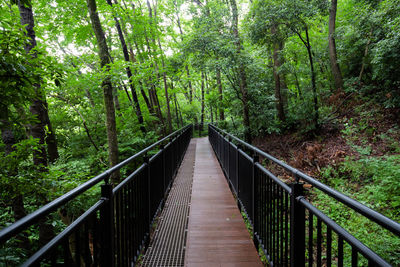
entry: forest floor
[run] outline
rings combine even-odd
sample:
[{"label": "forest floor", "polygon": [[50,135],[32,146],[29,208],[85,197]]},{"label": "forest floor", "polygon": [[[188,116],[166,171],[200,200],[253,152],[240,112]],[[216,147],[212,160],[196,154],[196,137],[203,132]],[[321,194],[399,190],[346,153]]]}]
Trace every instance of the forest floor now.
[{"label": "forest floor", "polygon": [[275,157],[311,176],[318,178],[323,168],[330,166],[337,166],[348,158],[354,160],[358,160],[364,155],[370,157],[379,157],[387,155],[400,154],[399,144],[400,136],[400,110],[389,109],[385,109],[380,106],[353,100],[350,104],[342,108],[342,115],[335,119],[335,123],[323,124],[319,132],[307,133],[296,131],[289,132],[282,134],[273,134],[260,138],[254,139],[253,144]]},{"label": "forest floor", "polygon": [[[305,173],[396,221],[400,221],[400,110],[385,109],[371,102],[365,102],[353,99],[339,111],[342,115],[338,116],[328,124],[323,124],[318,133],[306,133],[299,131],[294,131],[283,134],[273,134],[254,140],[254,145]],[[399,238],[320,191],[306,184],[306,195],[311,203],[331,218],[337,223],[394,266],[400,266],[400,242]],[[281,168],[270,162],[263,161],[267,168],[285,182],[291,182],[295,179]],[[345,257],[345,266],[351,265],[351,257]],[[368,263],[363,262],[363,267]]]}]

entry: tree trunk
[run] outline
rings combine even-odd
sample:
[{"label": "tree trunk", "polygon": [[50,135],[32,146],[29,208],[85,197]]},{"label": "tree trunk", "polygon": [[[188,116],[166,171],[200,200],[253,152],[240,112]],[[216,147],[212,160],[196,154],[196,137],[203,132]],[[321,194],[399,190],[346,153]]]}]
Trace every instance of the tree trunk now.
[{"label": "tree trunk", "polygon": [[365,68],[367,56],[368,54],[369,47],[371,40],[372,33],[372,29],[371,28],[369,35],[367,43],[364,51],[364,55],[362,60],[362,64],[359,76],[359,82],[361,82]]},{"label": "tree trunk", "polygon": [[[222,85],[220,69],[218,65],[216,68],[216,79],[218,87],[219,93],[219,117],[221,121],[224,121],[225,119],[223,104],[223,89]],[[215,118],[216,120],[218,119],[216,118]]]},{"label": "tree trunk", "polygon": [[[185,68],[188,79],[189,93],[189,101],[190,105],[192,103],[193,95],[193,90],[192,86],[190,73],[188,65],[186,63]],[[179,29],[181,41],[183,42],[184,38],[183,37],[183,33],[180,20],[179,12],[177,4],[176,0],[175,2],[174,0],[175,12],[177,19],[177,24]]]},{"label": "tree trunk", "polygon": [[232,29],[235,40],[236,48],[236,52],[239,62],[239,82],[243,105],[243,121],[245,129],[244,133],[246,142],[251,143],[252,139],[250,126],[249,111],[248,99],[247,90],[247,80],[245,68],[244,64],[241,59],[241,53],[242,47],[238,29],[238,12],[236,2],[236,0],[230,0],[232,11]]},{"label": "tree trunk", "polygon": [[[44,145],[46,137],[45,127],[47,123],[48,114],[46,108],[47,104],[41,87],[39,83],[35,83],[34,86],[35,95],[30,106],[30,112],[36,120],[29,125],[30,133],[33,138],[38,140],[39,147],[33,151],[33,163],[38,168],[38,172],[42,173],[47,172],[48,163],[46,150]],[[19,0],[18,5],[21,21],[20,19],[21,25],[26,25],[26,33],[29,38],[29,42],[24,47],[27,54],[30,54],[32,49],[36,47],[36,39],[34,28],[34,20],[32,7],[29,3],[24,3]],[[44,245],[52,239],[54,235],[54,230],[51,224],[46,223],[47,217],[43,217],[45,218],[39,222],[39,244]],[[45,204],[48,200],[39,192],[39,203]],[[36,53],[32,53],[31,56],[36,59]]]},{"label": "tree trunk", "polygon": [[331,66],[332,74],[334,79],[336,90],[342,89],[343,87],[343,81],[341,72],[337,61],[337,57],[335,39],[335,25],[337,6],[337,0],[331,0],[331,5],[329,17],[329,38],[328,36],[329,44],[329,54]]},{"label": "tree trunk", "polygon": [[[273,45],[274,49],[273,50],[273,58],[274,64],[273,73],[275,84],[276,109],[278,114],[278,118],[282,123],[286,120],[285,116],[284,107],[283,96],[282,98],[281,87],[282,83],[280,74],[279,73],[279,69],[281,65],[281,62],[280,62],[278,53],[280,52],[280,47],[278,43],[275,43],[280,41],[276,37],[276,41]],[[274,23],[271,29],[271,32],[274,36],[277,32],[277,28],[275,24]]]},{"label": "tree trunk", "polygon": [[52,126],[48,113],[48,105],[46,99],[44,99],[45,107],[45,114],[44,112],[46,122],[48,129],[46,133],[46,139],[45,139],[47,146],[47,151],[50,163],[54,163],[59,157],[57,142],[55,133],[52,127]]},{"label": "tree trunk", "polygon": [[[129,85],[131,89],[132,98],[134,102],[134,106],[136,113],[137,118],[140,125],[140,129],[145,134],[146,130],[144,126],[144,122],[143,117],[138,98],[134,84],[133,78],[132,76],[132,72],[129,66],[126,67],[126,71],[129,81]],[[124,57],[125,62],[130,62],[130,59],[129,54],[125,40],[118,18],[115,16],[113,16],[115,21],[115,25],[117,29],[118,34],[122,49]],[[107,0],[107,2],[112,8],[112,2],[111,0]]]},{"label": "tree trunk", "polygon": [[[86,0],[92,25],[97,41],[99,53],[101,68],[106,68],[107,74],[102,82],[102,87],[103,91],[106,115],[107,138],[108,142],[109,162],[111,167],[118,164],[118,147],[116,125],[115,116],[115,112],[113,100],[113,90],[111,80],[109,73],[109,68],[110,61],[108,49],[105,37],[100,21],[97,11],[96,0]],[[116,185],[119,181],[119,172],[114,172],[111,177],[112,182]]]},{"label": "tree trunk", "polygon": [[319,117],[318,100],[316,86],[316,74],[314,69],[312,52],[311,50],[311,46],[309,40],[308,30],[307,27],[305,28],[307,44],[306,46],[309,58],[311,75],[312,86],[314,105],[314,125],[317,130],[319,127],[319,121],[318,123]]},{"label": "tree trunk", "polygon": [[168,129],[168,133],[171,133],[172,131],[172,121],[170,107],[168,90],[167,79],[165,69],[165,65],[163,51],[161,45],[161,43],[159,37],[157,39],[158,43],[161,53],[161,58],[163,70],[162,75],[163,73],[163,80],[165,93],[167,110],[167,115]]},{"label": "tree trunk", "polygon": [[[175,108],[176,118],[178,128],[182,127],[180,125],[178,110],[177,103],[177,99],[176,94],[174,91],[173,94]],[[171,78],[171,89],[173,92],[174,87],[173,81]]]}]

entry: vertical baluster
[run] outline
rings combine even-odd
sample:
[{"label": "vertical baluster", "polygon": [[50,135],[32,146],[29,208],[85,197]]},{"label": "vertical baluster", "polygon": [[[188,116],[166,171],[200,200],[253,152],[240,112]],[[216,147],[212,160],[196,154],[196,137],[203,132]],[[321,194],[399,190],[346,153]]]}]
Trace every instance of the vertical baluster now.
[{"label": "vertical baluster", "polygon": [[237,189],[236,187],[237,199],[241,198],[240,197],[240,188],[239,184],[240,180],[239,175],[240,172],[239,167],[239,158],[240,154],[239,152],[240,148],[240,144],[237,145],[236,156],[236,185]]},{"label": "vertical baluster", "polygon": [[343,239],[340,235],[338,238],[338,267],[343,267]]},{"label": "vertical baluster", "polygon": [[358,263],[358,253],[355,247],[352,247],[352,267],[357,267]]},{"label": "vertical baluster", "polygon": [[91,258],[89,238],[89,225],[87,221],[86,221],[83,226],[84,232],[84,238],[83,243],[84,247],[83,252],[84,250],[83,258],[85,262],[85,266],[90,266],[92,262]]},{"label": "vertical baluster", "polygon": [[68,267],[72,265],[70,252],[69,245],[69,236],[67,239],[66,237],[62,243],[63,251],[64,262],[64,266],[66,266]]},{"label": "vertical baluster", "polygon": [[80,266],[81,262],[81,253],[80,255],[81,248],[80,231],[79,227],[75,232],[74,234],[75,242],[75,262],[76,266]]},{"label": "vertical baluster", "polygon": [[291,185],[292,190],[291,199],[291,220],[290,224],[291,234],[291,266],[305,266],[305,208],[297,201],[297,197],[298,197],[303,195],[303,184],[299,183],[295,183]]},{"label": "vertical baluster", "polygon": [[270,258],[271,262],[272,260],[272,244],[273,238],[272,228],[273,224],[272,209],[272,181],[269,177],[268,182],[268,225],[269,225],[268,229],[269,231],[268,235],[269,243],[268,241],[269,246],[268,247],[268,251]]},{"label": "vertical baluster", "polygon": [[289,222],[289,196],[287,192],[285,192],[285,266],[288,266],[289,264],[289,260],[288,262],[289,256],[288,250],[289,246],[289,226],[288,228]]},{"label": "vertical baluster", "polygon": [[130,258],[130,262],[132,262],[134,258],[134,228],[138,227],[134,224],[133,218],[134,212],[135,212],[133,206],[133,186],[135,177],[130,181],[129,186],[129,234],[130,232],[129,239],[129,243],[130,255],[129,253]]},{"label": "vertical baluster", "polygon": [[262,182],[262,200],[261,204],[262,212],[262,241],[264,246],[264,250],[266,247],[266,242],[267,220],[267,206],[266,208],[267,203],[266,196],[267,198],[266,182],[266,178],[264,173],[262,177],[261,176]]},{"label": "vertical baluster", "polygon": [[145,218],[144,209],[145,206],[143,202],[144,197],[143,184],[144,177],[144,172],[142,171],[138,177],[137,183],[136,186],[136,195],[137,193],[136,202],[136,208],[137,212],[136,221],[139,226],[137,230],[136,239],[136,256],[138,256],[141,248],[142,241],[144,237],[145,233],[145,227],[144,216]]},{"label": "vertical baluster", "polygon": [[279,257],[280,253],[280,242],[281,242],[279,234],[280,234],[280,200],[279,191],[279,187],[275,182],[275,193],[276,205],[275,203],[276,209],[276,264],[279,265],[281,264],[280,261]]},{"label": "vertical baluster", "polygon": [[318,217],[317,222],[317,267],[321,267],[322,263],[322,230],[321,221]]},{"label": "vertical baluster", "polygon": [[256,241],[256,247],[258,250],[258,241],[256,237],[256,233],[258,236],[258,224],[259,222],[256,216],[258,216],[258,205],[256,205],[258,200],[258,191],[259,185],[256,186],[257,177],[256,177],[258,174],[256,164],[259,160],[258,155],[254,152],[252,160],[252,183],[251,187],[252,199],[252,204],[251,202],[252,208],[252,214],[249,216],[252,216],[253,230],[253,240]]},{"label": "vertical baluster", "polygon": [[332,250],[332,231],[330,227],[328,225],[327,227],[327,267],[329,267],[331,266]]},{"label": "vertical baluster", "polygon": [[275,186],[275,182],[271,181],[272,183],[271,189],[272,189],[271,193],[272,201],[271,200],[272,208],[272,248],[272,252],[271,250],[273,264],[276,265],[276,259],[275,255],[276,249],[276,235],[275,237],[276,231],[276,212],[275,214],[276,206],[276,201]]},{"label": "vertical baluster", "polygon": [[268,176],[267,184],[268,200],[267,205],[268,223],[267,221],[268,227],[267,226],[268,234],[267,232],[268,246],[268,252],[270,259],[271,262],[272,260],[272,253],[271,255],[272,247],[271,248],[272,240],[272,200],[271,193],[272,189],[271,184],[272,183],[270,178]]},{"label": "vertical baluster", "polygon": [[57,249],[56,247],[53,251],[50,251],[50,258],[51,266],[57,266],[57,258],[58,254]]},{"label": "vertical baluster", "polygon": [[99,235],[97,219],[97,215],[96,213],[93,217],[93,224],[92,235],[93,253],[93,267],[99,266],[99,252],[98,248],[99,244],[99,240],[98,235]]},{"label": "vertical baluster", "polygon": [[282,188],[280,187],[279,186],[280,202],[280,243],[280,263],[282,267],[284,263],[284,192]]},{"label": "vertical baluster", "polygon": [[115,201],[116,209],[116,226],[115,224],[116,230],[115,246],[116,252],[116,256],[117,254],[116,261],[116,265],[119,266],[121,265],[120,257],[121,255],[121,245],[120,247],[121,235],[120,226],[121,222],[120,205],[121,204],[120,197],[120,192],[116,193]]},{"label": "vertical baluster", "polygon": [[308,231],[308,254],[309,266],[312,267],[313,265],[313,215],[310,210],[309,212],[309,216]]},{"label": "vertical baluster", "polygon": [[128,266],[128,252],[127,243],[128,239],[127,228],[127,215],[128,217],[127,210],[127,202],[128,204],[127,197],[127,187],[126,184],[123,188],[122,186],[122,193],[121,191],[123,198],[122,197],[123,216],[123,237],[122,235],[123,241],[123,262],[124,266]]},{"label": "vertical baluster", "polygon": [[142,178],[142,172],[140,172],[134,181],[134,195],[133,193],[134,201],[134,223],[133,225],[135,226],[134,231],[134,258],[136,262],[136,256],[138,255],[139,247],[139,243],[142,236],[143,226],[142,222],[141,222],[140,218],[142,218],[141,208],[140,207],[142,206],[139,206],[141,197],[141,190],[139,190],[140,186],[140,181]]},{"label": "vertical baluster", "polygon": [[101,245],[101,265],[106,266],[113,267],[115,263],[114,249],[114,245],[113,240],[115,239],[114,232],[114,208],[113,201],[115,198],[113,197],[112,184],[108,184],[108,179],[106,179],[106,184],[101,186],[101,193],[102,199],[106,200],[106,202],[100,211],[100,224],[102,236]]},{"label": "vertical baluster", "polygon": [[279,220],[280,212],[279,207],[280,203],[279,196],[279,189],[277,184],[275,182],[274,185],[274,196],[275,200],[274,204],[275,208],[275,261],[278,266],[280,264],[279,259],[279,252],[280,242],[279,238],[280,226]]}]

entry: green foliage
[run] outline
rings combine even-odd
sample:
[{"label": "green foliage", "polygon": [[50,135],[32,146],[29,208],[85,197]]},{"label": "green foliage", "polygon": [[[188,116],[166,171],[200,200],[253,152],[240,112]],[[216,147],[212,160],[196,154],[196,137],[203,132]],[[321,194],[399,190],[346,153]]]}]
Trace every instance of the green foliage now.
[{"label": "green foliage", "polygon": [[[400,171],[398,167],[400,162],[400,155],[390,155],[392,156],[372,157],[363,156],[358,161],[352,158],[348,158],[336,168],[331,166],[323,169],[321,174],[324,182],[343,193],[349,195],[373,209],[396,221],[400,220],[400,197],[398,193],[400,190]],[[371,221],[351,210],[347,207],[332,200],[333,199],[321,192],[315,190],[316,196],[313,200],[317,207],[330,216],[336,222],[385,259],[395,266],[400,264],[400,257],[399,252],[396,248],[400,245],[398,238]]]}]

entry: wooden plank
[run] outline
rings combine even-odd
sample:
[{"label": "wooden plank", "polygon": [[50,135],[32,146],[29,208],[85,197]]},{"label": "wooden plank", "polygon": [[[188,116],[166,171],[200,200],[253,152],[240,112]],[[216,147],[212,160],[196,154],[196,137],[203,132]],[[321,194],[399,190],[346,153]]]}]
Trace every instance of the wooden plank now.
[{"label": "wooden plank", "polygon": [[239,210],[233,197],[226,180],[207,138],[197,138],[195,166],[193,180],[192,193],[185,258],[185,266],[191,267],[202,266],[210,267],[235,266],[263,266],[259,258],[256,250],[245,225]]}]

